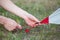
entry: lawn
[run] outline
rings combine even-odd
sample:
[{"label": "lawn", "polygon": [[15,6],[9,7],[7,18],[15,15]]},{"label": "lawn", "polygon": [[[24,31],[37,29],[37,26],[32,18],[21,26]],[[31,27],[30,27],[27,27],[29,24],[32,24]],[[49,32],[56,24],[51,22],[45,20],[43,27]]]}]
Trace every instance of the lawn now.
[{"label": "lawn", "polygon": [[[23,30],[20,30],[18,29],[15,31],[10,32],[6,30],[3,26],[4,25],[0,25],[0,40],[60,40],[60,25],[51,24],[38,26],[36,28],[30,29],[32,30],[28,33],[24,33],[26,32],[24,31],[27,27],[28,28],[30,27],[26,25],[25,21],[21,18],[7,11],[0,7],[0,15],[11,18],[18,22],[19,23],[23,26]],[[12,0],[15,4],[25,10],[33,15],[40,20],[41,20],[53,13],[54,11],[60,7],[60,0]]]}]

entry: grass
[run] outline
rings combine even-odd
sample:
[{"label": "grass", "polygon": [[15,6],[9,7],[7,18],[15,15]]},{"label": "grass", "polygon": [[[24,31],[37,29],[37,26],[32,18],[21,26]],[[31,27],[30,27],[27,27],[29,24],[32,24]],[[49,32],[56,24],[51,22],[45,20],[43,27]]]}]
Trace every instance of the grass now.
[{"label": "grass", "polygon": [[[25,21],[21,18],[20,18],[17,16],[13,14],[12,14],[9,12],[0,7],[0,15],[8,17],[13,19],[22,25],[24,29],[22,31],[18,30],[15,32],[10,32],[6,30],[3,26],[4,25],[0,25],[0,40],[60,40],[60,25],[56,25],[52,24],[39,26],[38,27],[33,29],[28,33],[26,33],[24,32],[25,28],[30,27],[26,25]],[[58,8],[60,7],[60,0],[19,0],[15,1],[17,0],[12,0],[15,4],[25,10],[33,15],[40,20],[41,20],[46,17],[50,15],[51,13],[52,15],[52,11],[53,12]]]}]

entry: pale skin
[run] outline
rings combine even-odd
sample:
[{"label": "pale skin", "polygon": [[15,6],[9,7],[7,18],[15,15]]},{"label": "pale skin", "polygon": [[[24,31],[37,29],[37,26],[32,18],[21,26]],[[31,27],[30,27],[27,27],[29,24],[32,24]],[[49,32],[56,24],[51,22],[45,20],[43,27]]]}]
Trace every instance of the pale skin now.
[{"label": "pale skin", "polygon": [[[34,27],[38,25],[34,23],[39,22],[39,20],[35,17],[24,10],[17,6],[10,0],[0,0],[0,6],[4,8],[6,10],[20,17],[24,19],[29,26]],[[17,28],[20,29],[22,29],[22,26],[12,19],[5,17],[0,15],[0,24],[3,24],[5,28],[9,31],[11,31]]]}]

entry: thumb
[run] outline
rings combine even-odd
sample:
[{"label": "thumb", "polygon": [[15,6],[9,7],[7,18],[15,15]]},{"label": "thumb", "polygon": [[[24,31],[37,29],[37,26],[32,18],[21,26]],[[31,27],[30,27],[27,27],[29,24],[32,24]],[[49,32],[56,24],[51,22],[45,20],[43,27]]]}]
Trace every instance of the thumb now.
[{"label": "thumb", "polygon": [[17,27],[17,28],[21,30],[22,28],[22,27],[19,23]]}]

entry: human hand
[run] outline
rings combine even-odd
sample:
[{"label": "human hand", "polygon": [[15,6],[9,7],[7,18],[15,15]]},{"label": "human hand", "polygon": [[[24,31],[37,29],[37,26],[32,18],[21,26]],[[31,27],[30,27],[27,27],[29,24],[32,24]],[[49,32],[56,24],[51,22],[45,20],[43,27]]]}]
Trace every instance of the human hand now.
[{"label": "human hand", "polygon": [[41,24],[38,22],[40,22],[37,18],[30,14],[26,14],[27,18],[25,20],[28,25],[32,27],[36,27],[37,26]]},{"label": "human hand", "polygon": [[8,31],[12,31],[17,28],[20,29],[22,29],[21,25],[16,22],[13,20],[9,18],[7,18],[5,22],[5,24],[3,24],[4,26]]}]

